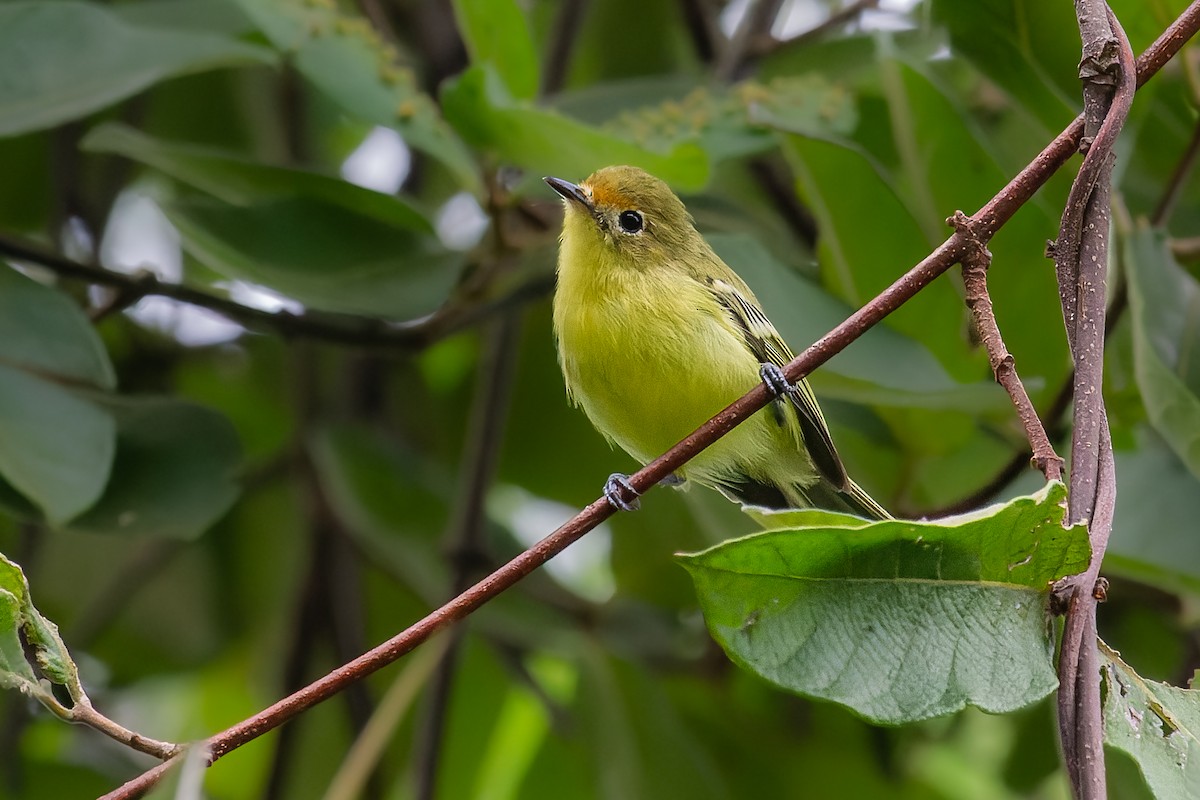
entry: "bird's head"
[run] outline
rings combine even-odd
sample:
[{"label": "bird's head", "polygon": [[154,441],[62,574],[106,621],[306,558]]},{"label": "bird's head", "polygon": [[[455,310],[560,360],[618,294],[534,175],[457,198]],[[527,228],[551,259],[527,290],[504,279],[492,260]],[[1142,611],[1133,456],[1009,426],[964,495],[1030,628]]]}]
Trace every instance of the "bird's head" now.
[{"label": "bird's head", "polygon": [[612,260],[643,269],[660,260],[659,256],[671,253],[680,254],[700,239],[692,220],[681,201],[663,181],[638,168],[629,166],[612,166],[600,169],[578,185],[559,178],[549,177],[544,179],[565,201],[566,211],[563,234],[564,244],[590,252],[606,261]]}]

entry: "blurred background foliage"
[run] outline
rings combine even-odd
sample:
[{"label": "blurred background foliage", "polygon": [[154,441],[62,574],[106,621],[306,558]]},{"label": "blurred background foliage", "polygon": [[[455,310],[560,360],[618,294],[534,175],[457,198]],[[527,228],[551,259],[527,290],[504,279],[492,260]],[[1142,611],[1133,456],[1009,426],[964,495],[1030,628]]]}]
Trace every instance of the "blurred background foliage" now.
[{"label": "blurred background foliage", "polygon": [[[637,163],[673,183],[718,251],[746,278],[797,351],[910,268],[947,235],[946,216],[977,209],[1077,114],[1079,40],[1070,4],[1017,0],[840,3],[821,0],[455,0],[36,0],[0,5],[0,285],[0,549],[23,566],[41,611],[59,623],[97,706],[133,729],[169,741],[202,737],[236,722],[401,629],[592,501],[608,473],[632,469],[564,399],[548,320],[560,203],[539,181],[546,174],[577,180],[606,163]],[[658,490],[470,619],[453,659],[438,664],[436,643],[216,764],[205,783],[214,798],[443,798],[831,797],[1066,798],[1049,704],[1000,717],[970,711],[901,729],[875,729],[840,708],[787,696],[731,666],[707,636],[688,577],[672,557],[752,530],[752,523],[719,496]],[[1183,685],[1200,662],[1194,598],[1200,585],[1200,473],[1196,237],[1200,236],[1200,181],[1184,180],[1165,214],[1161,204],[1196,131],[1197,61],[1190,49],[1139,93],[1121,145],[1116,219],[1121,237],[1106,388],[1117,447],[1121,499],[1106,571],[1114,582],[1100,632],[1142,675]],[[949,273],[812,377],[852,474],[899,515],[934,515],[1035,489],[1019,426],[970,331],[957,276]],[[1059,175],[994,239],[991,287],[1001,330],[1054,436],[1068,436],[1060,395],[1070,369],[1046,240],[1054,236],[1071,175]],[[62,725],[13,692],[0,698],[0,797],[55,798],[98,796],[148,764],[90,730]],[[1137,53],[1184,8],[1182,0],[1114,0]],[[57,276],[53,253],[134,277],[124,288]],[[237,303],[232,314],[155,295],[146,274]],[[1110,752],[1113,797],[1145,796],[1134,762]],[[34,242],[43,254],[18,258],[13,242]]]}]

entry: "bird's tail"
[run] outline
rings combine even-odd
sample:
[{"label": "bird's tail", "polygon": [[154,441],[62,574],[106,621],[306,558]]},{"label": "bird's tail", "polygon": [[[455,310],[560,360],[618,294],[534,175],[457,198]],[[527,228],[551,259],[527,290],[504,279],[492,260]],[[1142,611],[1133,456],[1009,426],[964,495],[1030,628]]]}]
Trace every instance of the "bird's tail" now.
[{"label": "bird's tail", "polygon": [[814,508],[849,513],[873,520],[893,519],[892,515],[851,479],[845,490],[839,490],[828,482],[822,480],[808,486],[792,485],[784,487],[748,478],[735,481],[725,481],[716,487],[729,499],[739,503],[775,509],[804,508]]}]

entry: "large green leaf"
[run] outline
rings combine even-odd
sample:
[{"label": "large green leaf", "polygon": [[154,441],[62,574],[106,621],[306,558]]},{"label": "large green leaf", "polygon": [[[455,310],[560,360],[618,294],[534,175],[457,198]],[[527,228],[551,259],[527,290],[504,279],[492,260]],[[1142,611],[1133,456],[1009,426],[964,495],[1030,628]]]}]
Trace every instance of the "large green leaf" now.
[{"label": "large green leaf", "polygon": [[239,494],[237,475],[242,454],[233,426],[221,415],[197,405],[165,398],[110,398],[104,401],[118,423],[117,451],[111,481],[102,498],[84,514],[69,522],[69,530],[93,533],[117,533],[183,539],[195,538],[225,514]]},{"label": "large green leaf", "polygon": [[1136,762],[1155,797],[1164,800],[1200,797],[1200,690],[1181,688],[1143,678],[1121,659],[1118,653],[1100,641],[1104,732],[1106,745],[1128,753]]},{"label": "large green leaf", "polygon": [[0,475],[40,509],[52,523],[61,524],[89,508],[100,496],[108,480],[115,450],[116,426],[111,414],[60,384],[0,363]]},{"label": "large green leaf", "polygon": [[1130,236],[1125,246],[1130,302],[1133,325],[1135,376],[1151,423],[1194,474],[1200,476],[1200,356],[1200,284],[1176,264],[1162,234],[1149,229],[1143,229]]},{"label": "large green leaf", "polygon": [[852,96],[845,88],[816,75],[798,77],[779,77],[767,83],[747,81],[729,89],[697,87],[680,98],[673,97],[652,105],[625,110],[606,123],[605,129],[656,151],[665,152],[686,142],[697,142],[712,161],[741,157],[778,146],[778,127],[819,135],[850,134],[858,120]]},{"label": "large green leaf", "polygon": [[115,374],[103,345],[84,313],[68,297],[9,268],[0,266],[0,363],[19,368],[44,376],[103,389],[114,389],[116,381]]},{"label": "large green leaf", "polygon": [[[824,284],[855,308],[873,297],[928,254],[931,245],[909,207],[873,162],[862,151],[848,145],[817,138],[789,136],[787,152],[796,175],[799,193],[815,216],[820,230],[819,251]],[[889,324],[925,345],[957,380],[971,380],[980,374],[978,357],[970,352],[964,332],[964,304],[951,283],[944,279],[935,282],[887,318]]]},{"label": "large green leaf", "polygon": [[693,578],[710,631],[734,661],[786,689],[844,704],[874,722],[898,724],[950,713],[970,704],[996,714],[1029,705],[1056,687],[1047,604],[1049,583],[1085,568],[1090,554],[1085,528],[1063,529],[1065,487],[1055,482],[1035,495],[966,515],[934,522],[890,521],[868,523],[819,511],[784,512],[775,523],[787,527],[734,540],[697,554],[680,557]]},{"label": "large green leaf", "polygon": [[230,204],[242,205],[301,196],[323,201],[392,226],[423,232],[432,232],[432,227],[422,212],[400,197],[366,189],[333,176],[254,161],[240,155],[212,148],[158,140],[118,123],[108,123],[94,129],[80,142],[84,150],[119,154],[148,165]]},{"label": "large green leaf", "polygon": [[539,64],[531,33],[522,11],[514,0],[454,0],[453,4],[460,31],[474,64],[490,64],[514,98],[531,99],[536,95],[539,82]]},{"label": "large green leaf", "polygon": [[400,67],[395,49],[384,42],[366,20],[343,12],[336,3],[304,2],[297,0],[235,0],[279,50],[289,54],[297,70],[352,115],[368,122],[395,128],[410,145],[441,161],[464,185],[475,191],[482,187],[475,163],[466,149],[442,119],[435,103],[418,89],[413,71]]},{"label": "large green leaf", "polygon": [[933,16],[949,30],[952,48],[1007,92],[1050,130],[1057,130],[1070,122],[1077,112],[1078,99],[1076,58],[1079,51],[1078,31],[1070,6],[1033,0],[987,0],[969,4],[948,0],[934,0]]},{"label": "large green leaf", "polygon": [[664,153],[657,152],[554,111],[515,100],[507,92],[493,72],[480,68],[471,68],[444,89],[442,99],[447,118],[469,142],[509,162],[545,174],[579,179],[606,165],[627,164],[641,167],[681,189],[700,189],[708,180],[708,160],[703,150],[694,143],[683,143]]},{"label": "large green leaf", "polygon": [[395,227],[316,198],[298,197],[235,207],[213,202],[176,202],[166,206],[167,215],[182,235],[185,249],[202,263],[224,276],[244,279],[270,287],[309,306],[325,310],[405,319],[430,313],[445,300],[457,279],[463,255],[445,250],[433,237]]},{"label": "large green leaf", "polygon": [[33,605],[28,583],[21,568],[0,553],[0,688],[16,689],[42,702],[59,713],[63,708],[41,681],[42,677],[67,688],[74,694],[80,691],[77,669],[59,635],[57,626],[41,615]]},{"label": "large green leaf", "polygon": [[224,66],[270,62],[273,57],[268,50],[210,32],[133,26],[101,4],[60,0],[40,0],[36,2],[13,2],[0,4],[0,73],[6,77],[0,84],[0,137],[51,127],[84,116],[134,94],[166,78]]}]

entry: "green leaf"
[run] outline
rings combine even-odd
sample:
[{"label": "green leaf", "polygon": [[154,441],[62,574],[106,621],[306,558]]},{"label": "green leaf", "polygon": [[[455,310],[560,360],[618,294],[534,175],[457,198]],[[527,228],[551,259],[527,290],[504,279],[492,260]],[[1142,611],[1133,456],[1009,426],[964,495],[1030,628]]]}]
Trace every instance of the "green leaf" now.
[{"label": "green leaf", "polygon": [[448,120],[473,144],[513,164],[545,174],[581,178],[601,167],[614,164],[627,164],[641,167],[683,190],[694,190],[703,187],[708,178],[708,160],[703,150],[694,143],[682,143],[666,153],[659,153],[556,112],[513,100],[493,72],[472,67],[443,89],[442,97],[444,110]]},{"label": "green leaf", "polygon": [[1119,653],[1099,641],[1102,663],[1101,670],[1105,744],[1129,754],[1137,763],[1146,782],[1156,798],[1163,800],[1200,796],[1200,690],[1180,688],[1142,678],[1120,658]]},{"label": "green leaf", "polygon": [[665,152],[686,142],[697,142],[713,161],[740,157],[773,148],[778,144],[777,128],[781,126],[815,135],[849,134],[858,121],[852,94],[814,74],[798,77],[779,77],[766,84],[748,80],[726,91],[700,86],[678,99],[668,99],[657,104],[623,111],[603,126],[607,130],[653,150]]},{"label": "green leaf", "polygon": [[1070,6],[1029,0],[988,0],[967,4],[950,0],[934,0],[933,17],[949,31],[952,48],[1020,103],[1050,130],[1057,130],[1071,121],[1077,113],[1076,65],[1074,61],[1079,45],[1077,28]]},{"label": "green leaf", "polygon": [[364,121],[395,128],[409,144],[443,163],[465,187],[478,192],[482,186],[475,162],[463,144],[442,119],[435,103],[418,89],[413,71],[398,66],[398,55],[393,47],[384,42],[366,20],[340,11],[336,3],[302,2],[295,0],[235,0],[279,50],[289,54],[296,69],[346,111]]},{"label": "green leaf", "polygon": [[789,528],[747,536],[680,559],[693,577],[710,632],[735,662],[785,689],[841,703],[876,723],[899,724],[950,713],[969,705],[1000,714],[1038,701],[1057,686],[1046,606],[1050,582],[1086,568],[1090,554],[1085,528],[1063,529],[1065,486],[1054,482],[1036,494],[959,517],[930,522],[886,521],[847,527],[823,511],[789,519],[818,522],[822,527]]},{"label": "green leaf", "polygon": [[139,28],[124,21],[119,15],[96,3],[43,1],[0,3],[0,73],[6,76],[0,87],[0,137],[47,128],[80,118],[130,96],[169,77],[222,67],[273,61],[270,51],[210,32],[174,30],[158,27]]},{"label": "green leaf", "polygon": [[474,64],[489,64],[504,83],[511,96],[522,99],[531,99],[536,95],[539,83],[539,64],[531,33],[522,11],[514,0],[454,0],[453,5],[461,34]]},{"label": "green leaf", "polygon": [[13,269],[0,266],[0,362],[36,374],[109,390],[116,387],[115,373],[102,343],[86,316],[73,301],[63,294],[25,276]]},{"label": "green leaf", "polygon": [[180,232],[187,252],[218,273],[231,278],[241,278],[270,287],[309,306],[324,310],[406,319],[430,313],[444,301],[457,280],[463,255],[446,250],[432,237],[389,225],[315,198],[298,197],[235,207],[213,202],[174,202],[164,209]]},{"label": "green leaf", "polygon": [[118,421],[117,451],[111,481],[99,502],[67,526],[71,531],[155,536],[177,539],[193,539],[201,534],[225,514],[240,493],[237,477],[242,452],[233,427],[224,416],[200,406],[166,398],[113,397],[103,401]]},{"label": "green leaf", "polygon": [[61,385],[4,364],[0,366],[0,442],[0,474],[19,491],[41,509],[51,523],[60,524],[88,509],[100,496],[111,472],[116,439],[116,423],[107,412]]},{"label": "green leaf", "polygon": [[1143,228],[1130,237],[1125,248],[1133,327],[1135,375],[1151,423],[1193,473],[1200,477],[1200,353],[1200,284],[1176,264],[1161,233]]},{"label": "green leaf", "polygon": [[57,626],[41,615],[33,605],[28,583],[20,567],[0,553],[0,687],[17,690],[35,698],[57,713],[63,709],[51,692],[39,680],[43,678],[67,687],[73,698],[82,695],[77,669],[59,635]]},{"label": "green leaf", "polygon": [[1200,487],[1195,476],[1181,461],[1166,441],[1148,426],[1141,426],[1135,431],[1134,448],[1115,452],[1119,498],[1136,498],[1136,502],[1117,503],[1112,533],[1104,561],[1106,574],[1117,574],[1166,591],[1188,592],[1200,598],[1200,537],[1195,536],[1195,520],[1200,518]]},{"label": "green leaf", "polygon": [[[795,173],[799,193],[814,214],[820,231],[819,252],[824,284],[854,308],[866,302],[926,256],[931,246],[909,208],[878,168],[864,153],[851,146],[821,139],[789,135],[786,150]],[[964,331],[964,306],[950,281],[940,280],[932,284],[887,318],[888,324],[925,345],[955,378],[968,381],[979,376],[979,354],[970,352]]]},{"label": "green leaf", "polygon": [[177,179],[232,205],[247,206],[260,202],[301,196],[323,201],[360,215],[397,227],[431,234],[433,229],[424,213],[402,198],[357,186],[337,177],[253,161],[239,155],[216,149],[155,139],[119,123],[106,123],[90,131],[79,144],[85,150],[118,154],[153,167]]}]

